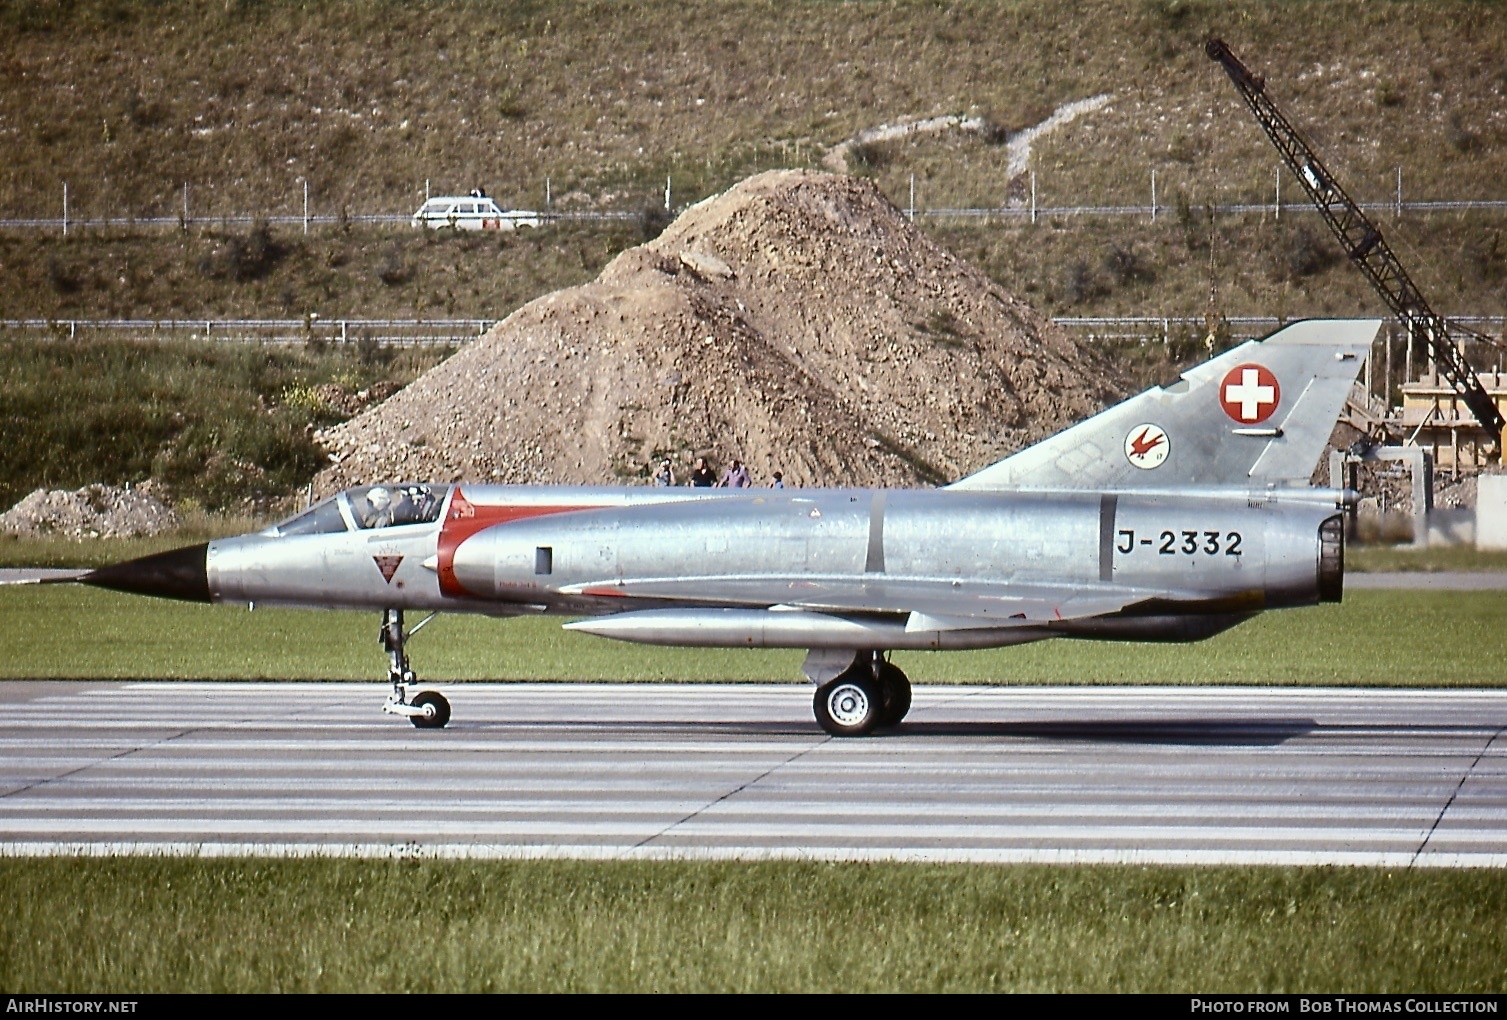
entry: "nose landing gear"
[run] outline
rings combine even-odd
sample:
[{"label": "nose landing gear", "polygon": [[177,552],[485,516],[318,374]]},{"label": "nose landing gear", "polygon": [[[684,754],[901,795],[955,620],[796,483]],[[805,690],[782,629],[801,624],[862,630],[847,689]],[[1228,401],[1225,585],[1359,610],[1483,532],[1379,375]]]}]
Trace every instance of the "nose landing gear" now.
[{"label": "nose landing gear", "polygon": [[406,688],[417,683],[417,678],[410,666],[405,647],[405,641],[438,615],[433,613],[408,632],[404,632],[404,615],[402,609],[386,609],[384,613],[379,638],[389,657],[389,678],[393,686],[393,692],[383,706],[384,712],[409,718],[416,728],[443,728],[450,719],[451,712],[448,700],[436,691],[420,691],[409,701]]}]

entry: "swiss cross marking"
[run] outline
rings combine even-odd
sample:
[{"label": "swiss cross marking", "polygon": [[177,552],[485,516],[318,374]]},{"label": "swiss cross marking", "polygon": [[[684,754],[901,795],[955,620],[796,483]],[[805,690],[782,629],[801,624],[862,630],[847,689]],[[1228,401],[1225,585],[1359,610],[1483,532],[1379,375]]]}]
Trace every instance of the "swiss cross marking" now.
[{"label": "swiss cross marking", "polygon": [[1263,366],[1252,364],[1244,364],[1230,370],[1221,382],[1219,391],[1221,406],[1232,419],[1242,424],[1256,424],[1266,420],[1275,410],[1280,400],[1280,386],[1274,374]]}]

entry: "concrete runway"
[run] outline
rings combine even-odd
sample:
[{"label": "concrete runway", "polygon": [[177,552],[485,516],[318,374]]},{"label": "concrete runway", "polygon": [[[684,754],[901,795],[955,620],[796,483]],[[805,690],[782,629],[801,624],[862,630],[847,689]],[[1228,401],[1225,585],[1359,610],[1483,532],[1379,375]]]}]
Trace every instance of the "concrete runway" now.
[{"label": "concrete runway", "polygon": [[379,711],[387,687],[368,683],[0,682],[0,854],[84,853],[430,855],[468,857],[687,858],[1087,862],[1507,866],[1507,692],[1264,688],[917,687],[913,712],[899,730],[865,739],[828,739],[810,717],[811,687],[795,685],[456,684],[442,687],[455,708],[449,728],[425,732]]}]

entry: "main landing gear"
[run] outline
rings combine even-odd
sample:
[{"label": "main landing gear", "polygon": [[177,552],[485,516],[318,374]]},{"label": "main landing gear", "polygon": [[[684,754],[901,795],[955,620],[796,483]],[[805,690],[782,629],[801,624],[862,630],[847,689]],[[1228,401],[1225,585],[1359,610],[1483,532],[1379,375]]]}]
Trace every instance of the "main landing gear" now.
[{"label": "main landing gear", "polygon": [[385,609],[379,639],[390,659],[389,678],[393,685],[393,692],[383,707],[383,712],[408,717],[417,728],[443,728],[449,720],[451,712],[448,700],[436,691],[420,691],[410,701],[407,696],[407,687],[418,682],[411,668],[405,648],[405,641],[437,615],[431,614],[408,632],[404,632],[404,615],[401,609]]},{"label": "main landing gear", "polygon": [[834,736],[861,736],[880,728],[895,726],[903,720],[911,706],[912,690],[908,679],[900,669],[884,659],[884,651],[858,652],[849,668],[818,686],[813,703],[816,720],[823,730]]}]

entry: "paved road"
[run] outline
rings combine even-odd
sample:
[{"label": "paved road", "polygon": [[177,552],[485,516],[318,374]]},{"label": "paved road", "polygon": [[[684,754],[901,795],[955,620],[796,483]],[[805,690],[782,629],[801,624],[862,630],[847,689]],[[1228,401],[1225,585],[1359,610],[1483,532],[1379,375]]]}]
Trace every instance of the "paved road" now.
[{"label": "paved road", "polygon": [[386,690],[371,684],[0,682],[0,853],[341,853],[371,855],[897,859],[906,860],[1507,866],[1507,691],[1407,691],[1342,689],[917,687],[912,716],[892,734],[856,740],[827,739],[810,718],[810,688],[792,685],[459,684],[448,687],[456,717],[444,731],[422,731],[378,711]]},{"label": "paved road", "polygon": [[28,584],[40,581],[52,581],[79,576],[88,571],[84,569],[68,568],[0,568],[0,585],[15,584]]},{"label": "paved road", "polygon": [[1507,573],[1450,571],[1445,572],[1345,573],[1344,584],[1347,589],[1393,589],[1427,591],[1442,590],[1507,590]]}]

